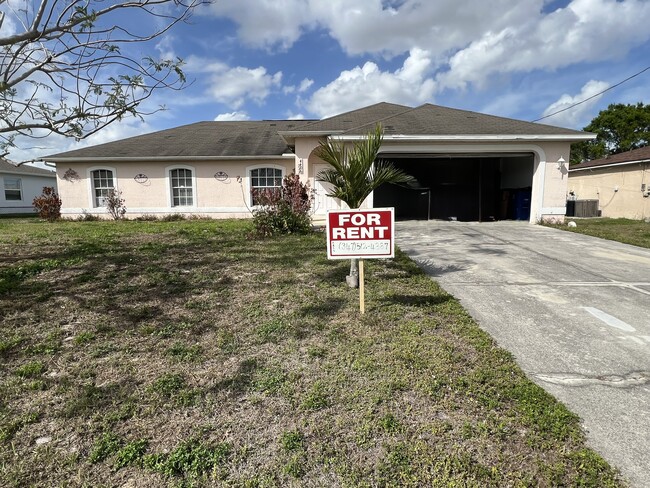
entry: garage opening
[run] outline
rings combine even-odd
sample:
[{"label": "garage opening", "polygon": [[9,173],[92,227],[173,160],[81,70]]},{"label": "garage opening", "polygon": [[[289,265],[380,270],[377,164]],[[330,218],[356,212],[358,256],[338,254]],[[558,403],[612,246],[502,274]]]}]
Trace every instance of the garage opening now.
[{"label": "garage opening", "polygon": [[374,207],[394,207],[396,220],[420,220],[437,219],[467,221],[529,220],[534,163],[533,153],[518,154],[480,154],[454,155],[410,154],[381,154],[382,159],[392,161],[394,165],[414,177],[416,182],[406,185],[383,185],[374,192]]}]

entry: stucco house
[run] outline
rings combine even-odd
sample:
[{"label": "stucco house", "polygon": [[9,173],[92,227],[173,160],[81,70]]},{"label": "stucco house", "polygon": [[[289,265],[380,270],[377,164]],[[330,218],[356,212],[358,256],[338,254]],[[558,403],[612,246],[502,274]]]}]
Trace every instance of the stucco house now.
[{"label": "stucco house", "polygon": [[315,190],[314,219],[322,218],[328,209],[340,207],[341,203],[325,195],[329,189],[315,177],[327,165],[315,155],[320,142],[332,138],[351,144],[365,137],[379,122],[385,131],[380,156],[393,162],[416,178],[418,183],[407,187],[386,186],[376,190],[363,205],[371,207],[395,206],[397,218],[450,219],[475,221],[514,218],[534,221],[564,218],[567,189],[567,168],[562,162],[569,157],[571,143],[592,139],[595,135],[573,130],[426,104],[414,108],[390,103],[380,103],[318,121],[271,120],[234,122],[202,122],[45,157],[45,161],[56,163],[63,215],[73,217],[85,212],[105,215],[104,198],[111,189],[119,187],[130,215],[183,213],[221,218],[250,216],[254,189],[280,186],[283,175],[294,171]]},{"label": "stucco house", "polygon": [[42,194],[43,187],[47,186],[52,187],[56,187],[56,175],[54,171],[24,165],[18,166],[0,157],[0,214],[14,214],[31,213],[35,212],[32,203],[34,198]]},{"label": "stucco house", "polygon": [[571,198],[578,200],[598,200],[598,207],[602,217],[640,219],[650,219],[650,145],[642,148],[622,153],[611,155],[605,158],[585,162],[572,166],[569,170],[569,190]]}]

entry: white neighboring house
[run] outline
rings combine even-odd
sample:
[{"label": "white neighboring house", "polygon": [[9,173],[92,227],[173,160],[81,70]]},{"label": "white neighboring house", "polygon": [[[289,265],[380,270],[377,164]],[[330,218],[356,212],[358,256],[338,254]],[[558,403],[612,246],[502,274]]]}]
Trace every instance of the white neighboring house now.
[{"label": "white neighboring house", "polygon": [[17,166],[5,159],[0,159],[0,214],[29,214],[35,211],[32,205],[33,199],[42,194],[43,187],[53,187],[57,189],[56,172],[27,165]]}]

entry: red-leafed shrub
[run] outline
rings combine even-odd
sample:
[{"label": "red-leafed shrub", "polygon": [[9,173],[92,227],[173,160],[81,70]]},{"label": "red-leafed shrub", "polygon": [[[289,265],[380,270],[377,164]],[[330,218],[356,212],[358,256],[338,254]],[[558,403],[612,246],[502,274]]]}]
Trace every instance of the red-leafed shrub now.
[{"label": "red-leafed shrub", "polygon": [[308,184],[302,183],[298,175],[292,173],[284,177],[282,187],[278,189],[257,190],[253,196],[253,201],[257,204],[253,211],[253,219],[257,235],[267,237],[276,234],[307,233],[311,230],[311,223],[310,210],[313,198]]},{"label": "red-leafed shrub", "polygon": [[57,220],[61,217],[61,210],[62,202],[58,195],[53,187],[43,187],[42,194],[34,199],[32,204],[37,211],[40,218],[45,219],[51,222]]}]

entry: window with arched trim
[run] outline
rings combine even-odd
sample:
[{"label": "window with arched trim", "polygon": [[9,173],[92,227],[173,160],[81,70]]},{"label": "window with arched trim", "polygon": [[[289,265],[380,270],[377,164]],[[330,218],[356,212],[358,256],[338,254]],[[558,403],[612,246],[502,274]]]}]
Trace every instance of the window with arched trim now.
[{"label": "window with arched trim", "polygon": [[185,168],[177,168],[170,170],[169,175],[171,194],[171,204],[173,207],[180,206],[194,206],[194,200],[193,177],[192,170]]},{"label": "window with arched trim", "polygon": [[282,185],[283,173],[282,169],[270,167],[263,168],[258,168],[250,170],[250,177],[251,201],[252,205],[259,205],[259,194],[262,192],[277,192],[281,191]]},{"label": "window with arched trim", "polygon": [[98,169],[91,172],[93,204],[94,207],[106,207],[106,199],[115,188],[113,171],[106,169]]}]

